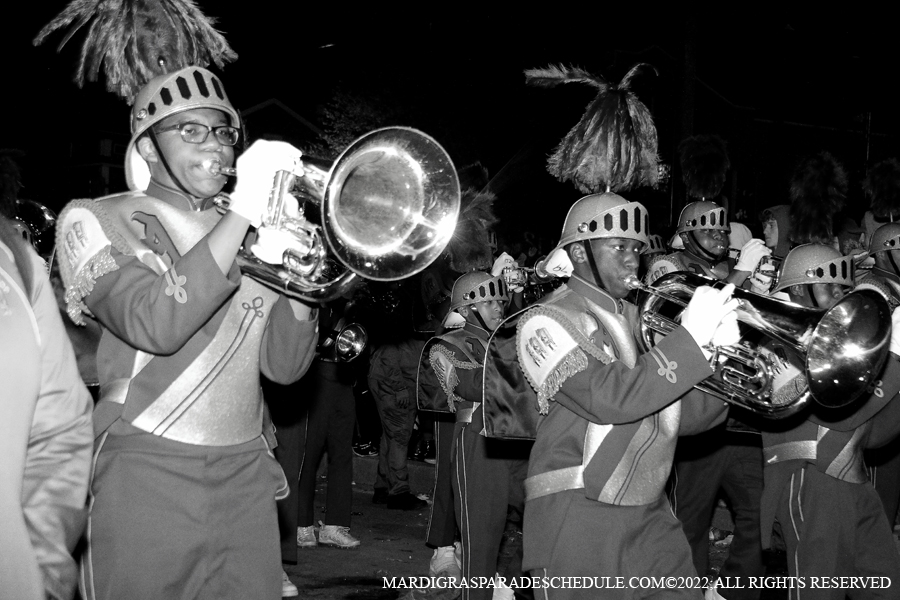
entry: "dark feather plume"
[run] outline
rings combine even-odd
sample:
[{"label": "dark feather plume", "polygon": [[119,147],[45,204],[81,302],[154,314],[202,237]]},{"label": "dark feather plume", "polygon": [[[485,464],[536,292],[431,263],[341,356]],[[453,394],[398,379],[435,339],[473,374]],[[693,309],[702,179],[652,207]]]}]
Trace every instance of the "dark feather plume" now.
[{"label": "dark feather plume", "polygon": [[848,185],[847,175],[842,165],[827,151],[802,160],[792,175],[790,191],[791,203],[792,241],[797,244],[815,242],[830,244],[833,240],[833,216],[844,207]]},{"label": "dark feather plume", "polygon": [[57,49],[62,48],[76,33],[88,24],[74,80],[81,88],[85,81],[96,81],[102,64],[105,74],[107,90],[117,94],[131,104],[139,90],[153,77],[192,65],[205,67],[214,62],[220,68],[238,57],[215,26],[215,20],[204,15],[192,0],[73,0],[58,16],[41,30],[33,41],[35,45],[41,44],[52,32],[72,26]]},{"label": "dark feather plume", "polygon": [[608,83],[602,78],[575,67],[553,66],[525,71],[526,83],[543,87],[552,87],[566,83],[583,83],[599,89],[597,96],[588,106],[580,121],[571,129],[548,159],[548,171],[561,181],[570,181],[584,193],[603,191],[608,187],[613,192],[624,191],[644,185],[655,187],[658,179],[657,132],[650,112],[630,89],[631,79],[644,68],[653,68],[642,63],[633,67],[617,85]]},{"label": "dark feather plume", "polygon": [[687,194],[692,197],[711,200],[720,195],[730,165],[725,142],[718,135],[698,135],[684,139],[679,145],[680,160],[682,171],[682,177],[687,189]]},{"label": "dark feather plume", "polygon": [[460,214],[453,236],[447,246],[448,264],[453,271],[464,273],[475,270],[490,270],[492,263],[492,253],[489,236],[490,230],[498,221],[493,211],[493,205],[496,198],[492,192],[481,192],[471,188],[464,191],[461,199]]},{"label": "dark feather plume", "polygon": [[878,218],[887,218],[891,215],[900,212],[900,162],[895,157],[881,162],[870,169],[863,183],[864,192],[870,198],[873,215]]}]

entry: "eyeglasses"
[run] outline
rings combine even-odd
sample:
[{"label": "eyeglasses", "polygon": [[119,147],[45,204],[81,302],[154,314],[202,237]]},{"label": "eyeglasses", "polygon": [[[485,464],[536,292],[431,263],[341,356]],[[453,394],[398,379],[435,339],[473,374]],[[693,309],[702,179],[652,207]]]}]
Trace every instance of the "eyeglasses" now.
[{"label": "eyeglasses", "polygon": [[164,129],[157,130],[157,133],[177,130],[184,141],[193,144],[203,144],[207,139],[211,130],[214,134],[217,141],[224,146],[234,146],[238,142],[240,135],[240,129],[230,126],[221,126],[211,127],[198,123],[189,122],[187,123],[180,123]]}]

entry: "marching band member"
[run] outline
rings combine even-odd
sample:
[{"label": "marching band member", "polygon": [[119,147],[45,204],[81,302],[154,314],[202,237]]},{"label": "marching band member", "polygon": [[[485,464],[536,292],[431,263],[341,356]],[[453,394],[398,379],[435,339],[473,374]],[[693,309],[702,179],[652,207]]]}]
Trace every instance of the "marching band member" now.
[{"label": "marching band member", "polygon": [[[683,315],[682,325],[649,352],[639,356],[633,332],[637,318],[635,307],[622,300],[631,291],[625,281],[636,276],[642,250],[647,246],[647,213],[643,206],[612,193],[588,195],[574,204],[566,218],[560,242],[550,257],[567,256],[572,277],[542,304],[524,311],[515,338],[519,366],[536,394],[541,414],[525,483],[524,553],[523,568],[538,576],[650,576],[695,574],[689,546],[664,494],[678,435],[690,435],[724,420],[725,404],[691,388],[713,373],[702,348],[712,342],[721,322],[733,322],[736,302],[729,300],[733,286],[719,291],[700,287]],[[542,598],[597,597],[597,590],[545,589]],[[660,590],[665,597],[698,597],[698,590]],[[605,597],[635,598],[636,590],[604,590]],[[723,326],[718,342],[728,337]]]},{"label": "marching band member", "polygon": [[[856,280],[856,289],[874,289],[884,295],[892,309],[900,305],[900,223],[886,223],[875,230],[869,241],[868,252],[874,263],[873,267]],[[869,466],[871,479],[881,499],[889,524],[894,525],[900,503],[900,440],[895,440],[884,447],[866,453],[866,462]]]},{"label": "marching band member", "polygon": [[[900,576],[900,559],[879,497],[868,480],[863,459],[863,448],[884,445],[900,432],[900,403],[892,401],[900,387],[900,312],[895,311],[886,367],[871,391],[871,396],[847,409],[826,409],[815,407],[799,423],[791,422],[788,430],[763,430],[765,488],[762,503],[763,546],[769,547],[773,522],[779,522],[787,550],[789,575],[797,577],[864,576],[885,576],[896,582]],[[775,290],[788,292],[793,302],[802,306],[823,309],[832,308],[853,285],[853,259],[824,244],[805,244],[792,249],[782,264],[782,272]],[[808,588],[790,597],[842,599],[847,595],[853,598],[895,598],[897,592],[891,588],[861,590]]]},{"label": "marching band member", "polygon": [[728,236],[729,228],[727,215],[724,209],[715,203],[707,201],[697,201],[688,204],[680,213],[676,233],[683,243],[684,249],[658,258],[650,264],[645,281],[650,284],[666,273],[680,271],[689,271],[741,286],[756,269],[761,259],[771,253],[762,240],[752,239],[741,248],[740,257],[733,267],[728,259]]},{"label": "marching band member", "polygon": [[[759,434],[755,427],[748,424],[753,422],[752,414],[732,408],[726,425],[680,441],[676,457],[671,498],[676,515],[682,523],[693,554],[694,564],[699,575],[706,575],[709,564],[709,533],[719,492],[723,490],[730,502],[735,528],[727,560],[718,574],[723,577],[744,577],[761,576],[765,573],[759,529],[759,502],[762,492],[762,470]],[[677,231],[684,243],[684,250],[657,259],[651,266],[647,279],[649,284],[666,272],[689,271],[741,285],[755,271],[760,260],[771,252],[761,240],[753,239],[742,247],[740,259],[731,272],[727,260],[728,224],[726,211],[713,202],[699,201],[687,205],[680,215]],[[728,600],[752,600],[759,597],[759,589],[732,589]]]},{"label": "marching band member", "polygon": [[[187,30],[134,31],[126,24],[106,21],[117,16],[82,6],[83,18],[100,20],[85,44],[90,56],[106,56],[108,84],[132,102],[130,138],[124,164],[129,191],[97,200],[73,200],[60,214],[57,241],[69,315],[77,322],[93,316],[104,328],[98,355],[102,393],[95,412],[96,451],[90,491],[90,515],[81,584],[83,598],[195,598],[204,595],[279,599],[279,539],[275,500],[286,491],[286,480],[271,451],[274,437],[265,417],[259,373],[282,385],[298,380],[312,361],[316,339],[316,311],[242,276],[234,260],[250,225],[260,225],[277,170],[293,170],[300,153],[285,143],[258,142],[237,160],[237,181],[227,212],[220,214],[212,203],[228,179],[210,166],[230,167],[242,133],[240,116],[229,101],[220,78],[195,63],[233,59],[231,48],[192,4],[162,22],[182,24]],[[156,22],[172,5],[141,5],[132,23]],[[72,20],[66,12],[43,30],[39,39]],[[150,64],[133,64],[134,56],[152,57]],[[144,40],[152,45],[135,49],[127,45]],[[197,53],[185,57],[176,53],[186,47]]]},{"label": "marching band member", "polygon": [[77,566],[72,554],[84,530],[92,445],[91,398],[80,378],[73,349],[69,343],[43,260],[24,242],[11,220],[0,215],[0,378],[3,382],[0,404],[4,415],[0,422],[0,539],[4,540],[0,560],[0,597],[33,600],[73,598],[77,580]]},{"label": "marching band member", "polygon": [[[491,333],[502,320],[509,300],[509,292],[501,270],[496,276],[478,270],[461,276],[454,282],[447,324],[456,323],[457,327],[430,341],[423,352],[423,361],[428,361],[432,378],[436,377],[444,400],[456,416],[452,454],[452,483],[456,516],[461,538],[462,552],[462,576],[467,579],[477,577],[493,578],[497,572],[498,556],[510,505],[522,512],[524,480],[530,443],[504,441],[489,439],[481,435],[484,425],[481,407],[483,371],[486,345]],[[496,596],[490,587],[471,589],[463,587],[462,599],[486,599],[512,593],[507,587]]]}]

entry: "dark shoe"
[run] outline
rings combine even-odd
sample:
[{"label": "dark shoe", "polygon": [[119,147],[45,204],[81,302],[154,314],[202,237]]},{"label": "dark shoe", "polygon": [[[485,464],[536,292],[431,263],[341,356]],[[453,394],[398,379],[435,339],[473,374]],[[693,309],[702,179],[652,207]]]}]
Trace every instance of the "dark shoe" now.
[{"label": "dark shoe", "polygon": [[424,510],[428,505],[427,501],[422,500],[408,492],[399,494],[389,495],[387,499],[387,509],[404,510]]},{"label": "dark shoe", "polygon": [[377,456],[379,452],[378,448],[372,444],[368,442],[364,442],[360,443],[353,443],[353,451],[356,456],[363,457]]},{"label": "dark shoe", "polygon": [[408,456],[409,460],[424,461],[426,460],[429,446],[433,446],[433,443],[420,439],[414,448],[413,452]]},{"label": "dark shoe", "polygon": [[436,452],[434,444],[432,441],[424,441],[424,456],[423,460],[427,463],[432,465],[436,464]]},{"label": "dark shoe", "polygon": [[382,488],[378,488],[374,490],[372,498],[372,504],[386,504],[389,498],[389,494],[387,490]]}]

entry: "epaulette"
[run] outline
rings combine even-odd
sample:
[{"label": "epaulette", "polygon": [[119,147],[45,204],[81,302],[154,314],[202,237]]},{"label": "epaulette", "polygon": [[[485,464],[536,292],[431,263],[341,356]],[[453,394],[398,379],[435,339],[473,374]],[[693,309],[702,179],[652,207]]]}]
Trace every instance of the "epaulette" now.
[{"label": "epaulette", "polygon": [[[469,360],[462,361],[457,358],[455,352],[443,344],[434,343],[429,350],[429,361],[441,387],[447,397],[450,411],[455,413],[455,403],[466,400],[456,394],[455,390],[459,382],[455,369],[472,370],[482,367],[471,356],[465,356]],[[465,348],[460,348],[461,352],[465,353]]]},{"label": "epaulette", "polygon": [[677,252],[666,255],[657,257],[649,264],[645,278],[645,282],[648,286],[663,275],[671,272],[684,271],[688,270],[688,266],[684,262],[680,252]]},{"label": "epaulette", "polygon": [[133,196],[134,192],[108,196],[96,200],[82,199],[70,201],[59,215],[56,236],[56,245],[61,277],[65,287],[65,300],[69,317],[78,325],[84,325],[84,315],[93,316],[83,300],[92,290],[97,279],[103,275],[119,269],[111,255],[112,247],[125,255],[134,255],[134,250],[116,229],[104,206],[106,200]]},{"label": "epaulette", "polygon": [[567,379],[588,367],[588,354],[606,365],[615,359],[593,344],[561,310],[549,305],[541,305],[526,311],[519,320],[517,327],[517,351],[519,363],[530,385],[535,389],[540,413],[545,415],[549,410],[549,400],[553,398]]}]

